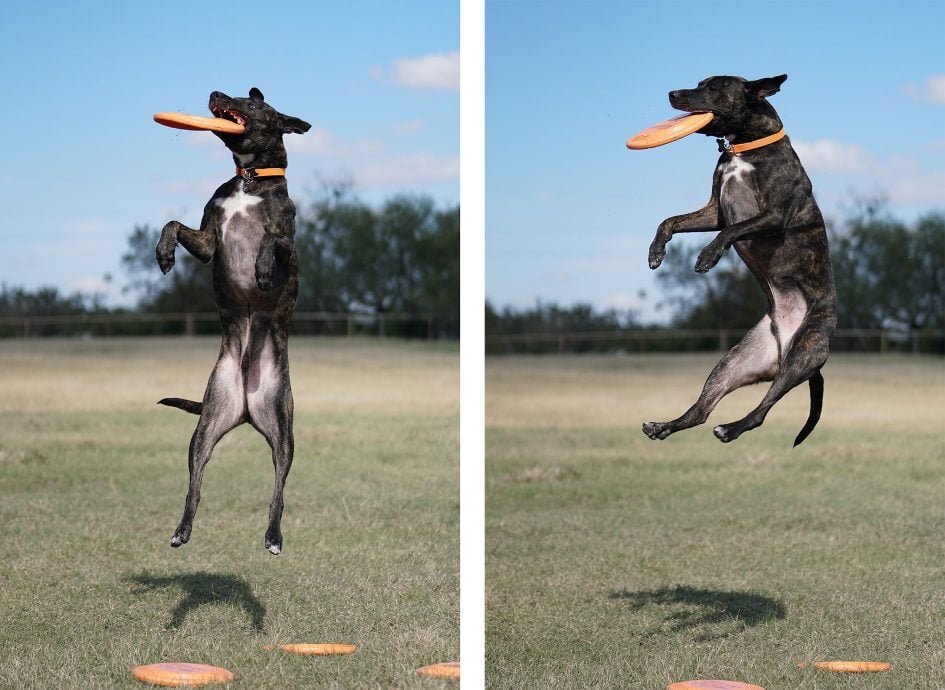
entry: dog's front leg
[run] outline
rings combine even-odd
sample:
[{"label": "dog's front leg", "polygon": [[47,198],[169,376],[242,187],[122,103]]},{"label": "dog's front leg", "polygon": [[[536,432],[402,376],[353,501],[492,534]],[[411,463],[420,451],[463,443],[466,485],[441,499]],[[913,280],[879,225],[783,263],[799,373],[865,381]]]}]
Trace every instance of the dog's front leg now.
[{"label": "dog's front leg", "polygon": [[267,291],[273,288],[274,273],[277,261],[287,266],[294,251],[294,242],[292,238],[268,233],[263,237],[257,257],[255,267],[255,272],[257,284],[260,290]]},{"label": "dog's front leg", "polygon": [[665,247],[674,234],[684,232],[699,232],[714,231],[718,229],[719,221],[719,209],[716,197],[714,193],[708,204],[701,209],[692,213],[671,217],[665,220],[660,224],[655,237],[650,246],[648,258],[648,262],[651,269],[656,269],[662,262],[665,255]]},{"label": "dog's front leg", "polygon": [[700,252],[695,265],[695,271],[699,273],[705,273],[717,264],[726,250],[730,248],[737,241],[770,236],[782,233],[784,229],[783,224],[777,221],[779,214],[774,210],[769,210],[747,220],[732,225],[721,230],[715,238]]},{"label": "dog's front leg", "polygon": [[176,221],[170,221],[163,228],[160,239],[156,247],[156,258],[160,268],[164,274],[168,273],[175,264],[175,250],[178,244],[182,245],[193,255],[203,263],[209,262],[215,251],[215,233],[205,229],[197,230],[192,229]]}]

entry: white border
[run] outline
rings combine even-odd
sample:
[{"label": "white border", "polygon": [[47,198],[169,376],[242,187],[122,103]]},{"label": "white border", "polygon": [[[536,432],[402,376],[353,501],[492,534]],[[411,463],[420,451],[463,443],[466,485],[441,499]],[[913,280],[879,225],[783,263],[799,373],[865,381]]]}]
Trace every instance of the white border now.
[{"label": "white border", "polygon": [[460,381],[461,407],[460,437],[461,447],[460,491],[461,501],[460,553],[461,619],[460,651],[462,688],[484,688],[485,599],[484,486],[484,230],[485,44],[485,0],[460,0],[460,66],[461,70],[460,113],[461,310]]}]

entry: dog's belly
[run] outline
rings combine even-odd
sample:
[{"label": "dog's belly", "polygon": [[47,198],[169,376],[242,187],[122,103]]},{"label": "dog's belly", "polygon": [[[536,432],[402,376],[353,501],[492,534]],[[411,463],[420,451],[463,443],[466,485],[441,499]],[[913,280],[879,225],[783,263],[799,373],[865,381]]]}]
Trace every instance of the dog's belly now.
[{"label": "dog's belly", "polygon": [[748,180],[755,167],[738,156],[732,156],[722,167],[722,180],[720,192],[720,203],[722,212],[726,225],[731,225],[758,216],[759,209],[753,188]]},{"label": "dog's belly", "polygon": [[253,302],[260,292],[256,284],[255,271],[256,260],[265,230],[262,220],[258,216],[257,208],[262,198],[238,190],[229,196],[217,201],[224,214],[220,227],[217,252],[220,264],[219,268],[225,272],[228,291],[232,297],[246,304]]},{"label": "dog's belly", "polygon": [[801,291],[796,289],[779,289],[769,283],[772,302],[771,316],[781,350],[782,358],[787,351],[794,336],[806,317],[808,309],[807,301]]}]

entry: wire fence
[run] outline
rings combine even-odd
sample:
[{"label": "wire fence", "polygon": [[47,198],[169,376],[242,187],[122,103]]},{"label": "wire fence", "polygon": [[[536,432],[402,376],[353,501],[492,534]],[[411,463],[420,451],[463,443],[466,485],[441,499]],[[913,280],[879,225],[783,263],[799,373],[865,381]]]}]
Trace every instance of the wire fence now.
[{"label": "wire fence", "polygon": [[[746,331],[738,329],[685,329],[650,328],[607,331],[506,333],[486,334],[485,349],[488,355],[602,352],[653,352],[726,351],[741,339]],[[176,313],[104,312],[83,314],[0,316],[0,338],[69,337],[93,337],[219,334],[219,315],[214,312],[182,312]],[[432,314],[350,312],[296,312],[293,317],[293,334],[302,335],[405,337],[433,340],[443,337]],[[888,329],[837,329],[830,345],[834,351],[928,353],[945,354],[945,329],[910,330]]]},{"label": "wire fence", "polygon": [[[737,343],[747,330],[735,329],[669,329],[654,328],[614,331],[487,334],[485,345],[486,353],[491,355],[508,354],[574,353],[591,352],[645,352],[726,351]],[[900,352],[945,354],[945,330],[838,329],[833,336],[831,347],[836,351],[871,352]]]},{"label": "wire fence", "polygon": [[[220,330],[218,313],[212,312],[148,313],[133,312],[114,313],[116,312],[60,315],[30,315],[0,316],[0,337],[13,338],[25,338],[54,336],[77,337],[110,337],[114,336],[219,334]],[[334,312],[296,312],[293,316],[293,334],[299,334],[347,336],[409,337],[433,340],[443,335],[438,331],[436,318],[430,314]]]}]

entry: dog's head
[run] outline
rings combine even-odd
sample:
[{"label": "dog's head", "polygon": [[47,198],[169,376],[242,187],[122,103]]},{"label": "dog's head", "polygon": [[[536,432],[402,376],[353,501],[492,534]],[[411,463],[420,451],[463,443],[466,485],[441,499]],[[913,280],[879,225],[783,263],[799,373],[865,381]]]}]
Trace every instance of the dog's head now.
[{"label": "dog's head", "polygon": [[273,167],[286,167],[286,154],[282,139],[283,134],[307,132],[312,126],[303,120],[280,113],[265,102],[261,91],[254,87],[247,98],[232,98],[221,92],[215,91],[210,95],[209,110],[217,117],[228,119],[245,127],[245,131],[240,134],[214,132],[232,152],[237,163],[242,166]]},{"label": "dog's head", "polygon": [[[750,127],[757,128],[759,120],[768,121],[773,119],[780,128],[780,121],[774,109],[765,99],[780,90],[781,85],[787,78],[787,74],[750,81],[736,76],[714,76],[701,81],[695,89],[674,90],[669,93],[669,100],[673,108],[693,113],[709,112],[714,115],[713,120],[698,132],[709,136],[720,137],[743,134]],[[775,126],[773,121],[769,126]]]}]

